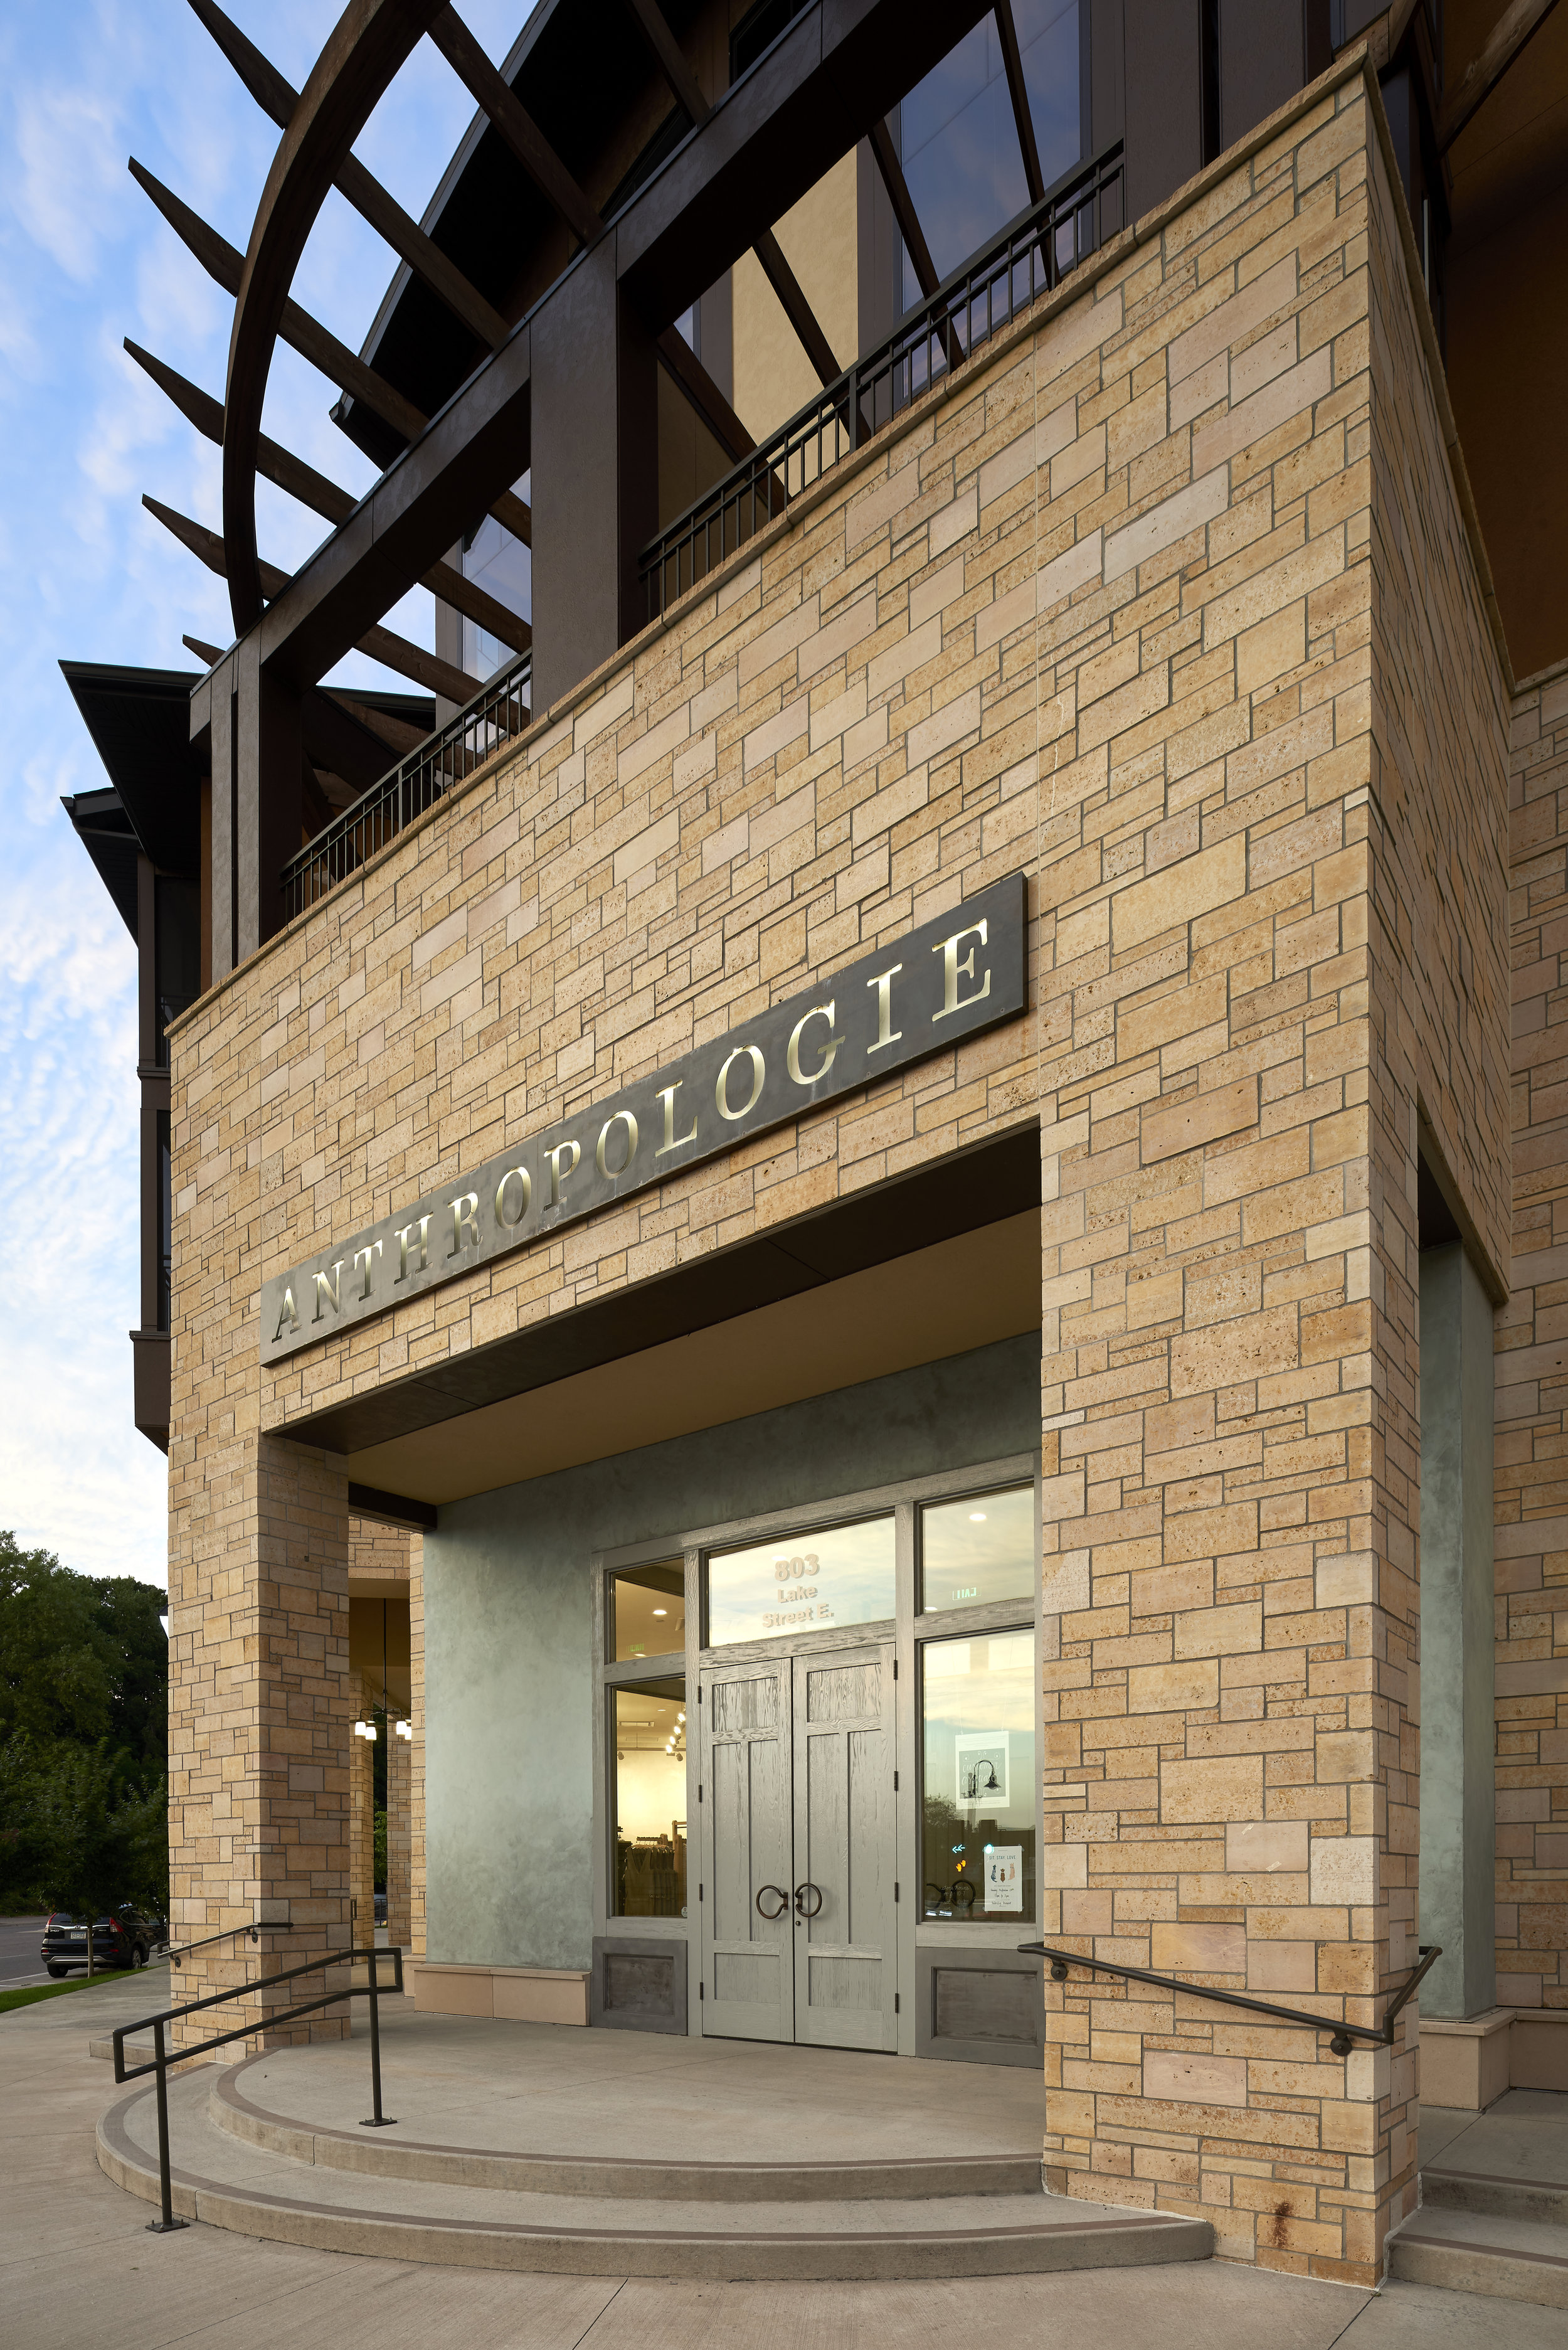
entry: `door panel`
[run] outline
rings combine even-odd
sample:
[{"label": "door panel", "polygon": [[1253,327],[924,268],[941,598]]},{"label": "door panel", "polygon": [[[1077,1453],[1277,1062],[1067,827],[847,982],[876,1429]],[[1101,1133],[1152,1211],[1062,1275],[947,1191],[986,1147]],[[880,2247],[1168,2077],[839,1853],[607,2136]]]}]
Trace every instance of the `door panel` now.
[{"label": "door panel", "polygon": [[[794,2038],[815,2044],[890,2050],[896,2045],[892,1648],[887,1644],[794,1659],[794,1784],[795,1884],[815,1887],[821,1905],[810,1917],[794,1912]],[[808,1892],[802,1906],[811,1910],[816,1896]]]},{"label": "door panel", "polygon": [[794,1992],[791,1906],[771,1923],[757,1910],[756,1897],[765,1885],[791,1890],[791,1738],[792,1689],[789,1660],[785,1658],[761,1664],[706,1668],[700,1673],[702,1969],[701,2031],[706,2034],[771,2040],[793,2039]]}]

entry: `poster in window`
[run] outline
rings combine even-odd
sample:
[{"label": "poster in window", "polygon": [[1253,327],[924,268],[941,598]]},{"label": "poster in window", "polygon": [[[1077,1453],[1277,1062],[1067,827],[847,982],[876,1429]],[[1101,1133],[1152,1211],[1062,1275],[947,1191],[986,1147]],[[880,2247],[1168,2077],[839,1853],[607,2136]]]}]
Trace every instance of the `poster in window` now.
[{"label": "poster in window", "polygon": [[954,1742],[957,1800],[961,1806],[973,1807],[992,1814],[1005,1809],[1009,1804],[1008,1736],[1006,1732],[957,1732]]},{"label": "poster in window", "polygon": [[988,1914],[998,1912],[1022,1914],[1023,1887],[1023,1846],[999,1846],[987,1845],[985,1851],[985,1908]]}]

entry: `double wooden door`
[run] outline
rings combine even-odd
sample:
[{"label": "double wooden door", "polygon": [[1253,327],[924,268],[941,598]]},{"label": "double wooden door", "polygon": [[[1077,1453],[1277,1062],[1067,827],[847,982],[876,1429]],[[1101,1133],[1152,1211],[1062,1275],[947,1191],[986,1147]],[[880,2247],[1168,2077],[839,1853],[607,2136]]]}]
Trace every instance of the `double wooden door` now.
[{"label": "double wooden door", "polygon": [[709,2034],[869,2049],[896,2047],[895,1855],[893,1650],[889,1642],[704,1668],[700,1675],[702,2031]]}]

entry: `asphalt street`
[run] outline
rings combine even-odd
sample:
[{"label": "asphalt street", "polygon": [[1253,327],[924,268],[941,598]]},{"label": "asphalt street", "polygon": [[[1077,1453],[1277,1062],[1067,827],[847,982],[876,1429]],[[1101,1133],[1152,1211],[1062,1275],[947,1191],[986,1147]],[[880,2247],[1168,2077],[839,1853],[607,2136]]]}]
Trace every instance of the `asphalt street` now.
[{"label": "asphalt street", "polygon": [[34,1917],[0,1918],[0,1988],[13,1989],[49,1981],[39,1961],[39,1945],[44,1918],[42,1914]]}]

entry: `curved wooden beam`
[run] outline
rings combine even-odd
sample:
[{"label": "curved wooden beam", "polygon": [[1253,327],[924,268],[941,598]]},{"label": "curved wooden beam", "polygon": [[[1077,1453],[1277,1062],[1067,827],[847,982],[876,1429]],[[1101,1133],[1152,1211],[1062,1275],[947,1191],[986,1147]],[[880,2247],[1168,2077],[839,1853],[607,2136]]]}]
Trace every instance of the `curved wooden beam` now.
[{"label": "curved wooden beam", "polygon": [[262,616],[263,590],[256,546],[254,483],[263,409],[272,355],[296,268],[325,196],[375,106],[441,9],[438,0],[350,0],[314,67],[277,149],[257,212],[236,300],[226,390],[223,484],[223,537],[235,633],[242,634]]},{"label": "curved wooden beam", "polygon": [[[425,430],[429,421],[421,411],[290,298],[285,303],[279,336],[352,400],[360,400],[410,444]],[[218,285],[236,296],[244,270],[242,256],[132,156],[127,167],[184,244]],[[531,545],[531,512],[522,499],[509,490],[493,499],[489,511],[524,545]]]},{"label": "curved wooden beam", "polygon": [[[506,321],[350,151],[338,171],[336,183],[343,195],[448,309],[480,341],[497,349],[509,330]],[[189,0],[190,6],[233,67],[254,100],[281,130],[288,129],[299,95],[213,0]]]}]

